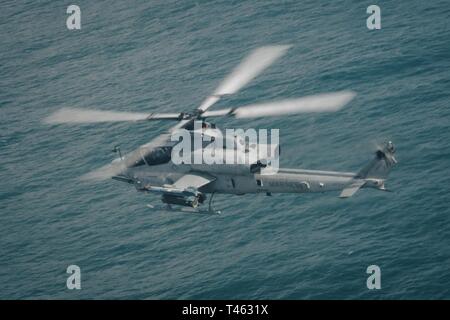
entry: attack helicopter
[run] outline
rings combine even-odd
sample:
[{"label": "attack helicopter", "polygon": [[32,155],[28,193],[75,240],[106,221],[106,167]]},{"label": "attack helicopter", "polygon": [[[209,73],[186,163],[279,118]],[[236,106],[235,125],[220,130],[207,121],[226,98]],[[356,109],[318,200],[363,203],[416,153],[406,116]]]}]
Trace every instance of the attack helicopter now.
[{"label": "attack helicopter", "polygon": [[[108,164],[84,175],[81,179],[96,180],[112,179],[132,185],[139,191],[160,195],[162,201],[168,209],[177,206],[181,209],[189,208],[188,212],[198,212],[210,195],[207,213],[217,213],[211,205],[214,194],[226,194],[239,195],[259,193],[270,195],[274,193],[322,193],[328,191],[341,191],[340,198],[352,197],[360,188],[373,188],[385,191],[385,181],[390,170],[397,162],[394,156],[395,150],[393,143],[388,141],[375,152],[375,157],[358,172],[343,172],[279,168],[270,172],[270,159],[259,158],[257,153],[249,157],[250,161],[243,163],[208,164],[204,163],[173,163],[173,150],[179,141],[173,141],[172,136],[180,130],[186,130],[194,135],[213,137],[208,141],[213,141],[218,129],[209,119],[220,117],[243,119],[260,117],[283,116],[302,113],[338,111],[355,97],[355,93],[351,91],[341,91],[283,100],[215,110],[209,109],[224,97],[234,94],[286,53],[290,46],[286,45],[272,45],[257,48],[244,58],[236,68],[222,81],[214,92],[203,101],[199,107],[190,112],[166,113],[148,113],[105,111],[77,108],[62,108],[43,120],[48,124],[83,124],[126,121],[132,122],[143,121],[159,121],[168,120],[177,122],[170,129],[130,153],[122,155],[119,148],[114,148],[119,157]],[[240,147],[237,142],[232,150],[244,156],[250,148]],[[194,125],[201,122],[200,129]],[[208,145],[202,143],[201,150]]]}]

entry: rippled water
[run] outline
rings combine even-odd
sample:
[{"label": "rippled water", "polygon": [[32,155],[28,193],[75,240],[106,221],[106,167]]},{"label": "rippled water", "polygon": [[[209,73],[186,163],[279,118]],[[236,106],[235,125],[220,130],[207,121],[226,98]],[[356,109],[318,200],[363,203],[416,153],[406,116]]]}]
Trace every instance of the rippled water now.
[{"label": "rippled water", "polygon": [[[382,30],[370,31],[366,28],[366,2],[341,1],[75,1],[82,11],[82,31],[68,31],[65,24],[67,3],[50,1],[3,1],[0,13],[0,120],[1,124],[0,143],[0,298],[200,298],[285,298],[289,299],[336,298],[450,298],[450,209],[450,146],[449,75],[450,65],[449,24],[450,8],[446,1],[378,1],[382,11]],[[339,113],[252,120],[217,121],[221,127],[281,128],[282,167],[356,171],[369,159],[376,144],[390,138],[396,143],[398,163],[387,184],[393,193],[364,190],[347,200],[338,199],[338,194],[217,196],[215,204],[225,212],[220,216],[191,216],[150,210],[145,204],[158,200],[119,182],[86,183],[77,177],[112,160],[111,148],[119,143],[126,152],[147,141],[169,126],[152,123],[46,127],[40,120],[60,107],[68,106],[127,111],[189,111],[196,107],[249,50],[266,44],[294,44],[289,53],[238,94],[219,103],[218,108],[344,89],[356,90],[358,97]],[[71,264],[79,265],[82,273],[82,290],[66,290],[66,267]],[[382,290],[369,291],[366,286],[366,267],[372,264],[381,266]]]}]

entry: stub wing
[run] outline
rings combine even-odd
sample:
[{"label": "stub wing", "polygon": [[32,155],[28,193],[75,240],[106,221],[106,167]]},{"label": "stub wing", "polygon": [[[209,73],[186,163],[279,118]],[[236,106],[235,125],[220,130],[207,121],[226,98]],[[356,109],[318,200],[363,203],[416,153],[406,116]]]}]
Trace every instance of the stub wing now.
[{"label": "stub wing", "polygon": [[342,191],[340,195],[340,198],[347,198],[352,196],[367,182],[364,180],[356,180],[353,182],[348,186],[344,189]]},{"label": "stub wing", "polygon": [[169,204],[174,204],[183,206],[187,206],[195,208],[205,200],[206,198],[204,194],[197,189],[215,180],[215,178],[211,176],[202,174],[194,174],[190,173],[183,176],[173,184],[171,185],[156,186],[135,184],[138,190],[162,194],[162,202]]},{"label": "stub wing", "polygon": [[[197,193],[199,188],[206,185],[211,182],[215,180],[215,178],[211,176],[202,174],[194,174],[190,173],[183,176],[179,179],[173,184],[169,185],[157,186],[148,184],[144,184],[140,181],[136,181],[134,182],[137,189],[141,191],[145,191],[157,193],[179,195],[179,196],[195,194]],[[122,180],[117,177],[113,177],[117,180]]]},{"label": "stub wing", "polygon": [[178,189],[184,189],[193,188],[197,189],[208,184],[209,183],[215,180],[215,178],[209,175],[202,174],[198,173],[192,174],[194,173],[190,173],[183,176],[173,184]]}]

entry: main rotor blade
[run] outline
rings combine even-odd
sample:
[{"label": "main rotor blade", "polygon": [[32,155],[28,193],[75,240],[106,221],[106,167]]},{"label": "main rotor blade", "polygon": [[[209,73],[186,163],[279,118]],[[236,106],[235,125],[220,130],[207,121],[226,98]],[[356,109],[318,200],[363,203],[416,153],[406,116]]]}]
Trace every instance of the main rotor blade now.
[{"label": "main rotor blade", "polygon": [[320,94],[295,99],[291,99],[265,103],[259,104],[255,104],[241,107],[212,111],[208,111],[202,114],[202,117],[233,116],[237,118],[249,118],[271,116],[276,116],[300,113],[319,112],[332,112],[337,111],[353,99],[357,95],[351,91],[340,91],[340,92]]},{"label": "main rotor blade", "polygon": [[205,99],[198,109],[199,111],[203,112],[205,111],[219,100],[221,96],[235,93],[263,71],[279,58],[286,53],[286,51],[292,46],[288,45],[276,45],[274,46],[266,46],[255,49],[245,58],[242,61],[222,82],[212,95]]},{"label": "main rotor blade", "polygon": [[283,115],[299,113],[318,112],[332,112],[337,111],[354,98],[355,93],[348,91],[342,91],[342,92],[322,94],[295,99],[284,100],[277,102],[272,102],[261,104],[256,104],[234,109],[233,114],[236,118],[245,118]]},{"label": "main rotor blade", "polygon": [[171,135],[174,131],[184,127],[190,120],[182,120],[175,125],[171,127],[168,131],[161,134],[153,139],[149,142],[141,146],[133,151],[126,154],[121,161],[119,159],[113,162],[81,176],[81,180],[89,180],[100,181],[112,178],[112,177],[123,173],[126,169],[139,161],[144,157],[154,150],[158,147],[167,145],[171,140]]},{"label": "main rotor blade", "polygon": [[114,162],[87,173],[81,176],[80,179],[85,181],[89,180],[96,181],[101,181],[112,178],[114,176],[119,175],[122,171],[126,169],[126,167],[124,163],[120,162]]},{"label": "main rotor blade", "polygon": [[127,112],[105,111],[87,109],[73,108],[62,108],[43,120],[46,123],[52,124],[69,123],[89,123],[108,122],[131,121],[155,120],[170,119],[179,120],[182,118],[182,114],[178,113],[141,113]]}]

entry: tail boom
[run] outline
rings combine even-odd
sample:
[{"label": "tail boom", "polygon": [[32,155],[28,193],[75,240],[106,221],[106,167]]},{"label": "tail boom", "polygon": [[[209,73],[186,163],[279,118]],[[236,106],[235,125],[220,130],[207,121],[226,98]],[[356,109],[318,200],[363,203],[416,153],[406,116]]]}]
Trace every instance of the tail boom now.
[{"label": "tail boom", "polygon": [[340,198],[345,198],[352,197],[360,188],[375,188],[386,192],[385,181],[390,170],[397,162],[394,156],[395,149],[392,142],[388,142],[384,147],[376,151],[374,159],[371,161],[357,173],[293,169],[280,169],[275,175],[266,175],[256,174],[255,177],[258,187],[256,192],[279,193],[307,193],[335,191],[341,190]]}]

